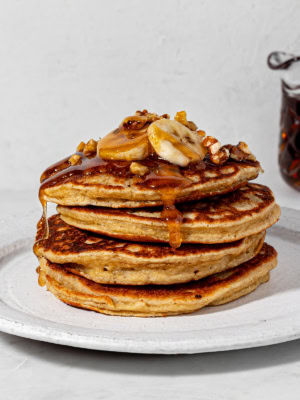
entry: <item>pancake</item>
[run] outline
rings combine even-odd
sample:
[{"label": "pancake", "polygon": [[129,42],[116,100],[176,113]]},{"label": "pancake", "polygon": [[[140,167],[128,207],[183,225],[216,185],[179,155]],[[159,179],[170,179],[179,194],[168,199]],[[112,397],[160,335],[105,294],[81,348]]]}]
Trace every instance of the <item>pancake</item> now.
[{"label": "pancake", "polygon": [[64,264],[66,268],[74,274],[80,275],[99,283],[137,285],[157,284],[164,285],[186,282],[192,280],[197,280],[211,274],[232,268],[254,257],[260,251],[266,233],[262,232],[231,243],[210,245],[192,244],[184,244],[177,250],[165,244],[157,244],[135,243],[113,239],[90,233],[68,225],[57,214],[49,218],[49,238],[43,238],[45,224],[43,220],[38,225],[38,229],[34,252],[39,258],[44,257],[53,263]]},{"label": "pancake", "polygon": [[[267,229],[277,221],[280,215],[280,207],[276,204],[272,191],[265,186],[256,184],[249,184],[233,192],[222,196],[176,206],[183,216],[181,227],[182,243],[221,243],[235,241],[250,235],[256,234]],[[57,210],[63,220],[70,225],[93,232],[127,240],[146,242],[169,242],[169,232],[167,222],[162,216],[162,208],[126,209],[113,209],[98,207],[76,207],[58,206]]]},{"label": "pancake", "polygon": [[143,176],[134,175],[130,169],[131,162],[123,161],[106,161],[96,156],[92,158],[85,157],[83,153],[78,153],[82,159],[79,165],[72,166],[69,162],[69,157],[51,166],[43,173],[41,178],[40,199],[43,204],[48,201],[63,205],[83,206],[90,205],[117,208],[131,208],[156,206],[164,204],[164,195],[173,191],[174,201],[179,203],[231,192],[244,185],[250,180],[255,179],[262,169],[258,161],[228,161],[222,165],[216,165],[206,159],[182,168],[159,159],[149,158],[140,162],[147,167],[150,172]]},{"label": "pancake", "polygon": [[45,286],[60,300],[70,305],[111,315],[144,317],[167,316],[194,312],[206,306],[223,304],[229,302],[255,290],[259,285],[269,280],[269,271],[277,265],[277,252],[270,246],[265,243],[257,256],[237,267],[221,273],[213,275],[195,282],[168,286],[143,286],[145,287],[101,285],[73,274],[67,270],[66,266],[49,262],[44,258],[40,259],[39,278],[40,284]]}]

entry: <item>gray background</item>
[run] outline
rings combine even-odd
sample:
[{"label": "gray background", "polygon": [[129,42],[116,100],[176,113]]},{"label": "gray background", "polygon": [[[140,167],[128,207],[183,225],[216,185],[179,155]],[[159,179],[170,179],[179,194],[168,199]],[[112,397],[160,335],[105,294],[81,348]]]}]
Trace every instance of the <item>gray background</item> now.
[{"label": "gray background", "polygon": [[[102,136],[117,126],[124,116],[143,108],[173,115],[176,111],[185,109],[198,126],[225,142],[247,141],[267,171],[260,179],[274,190],[280,204],[300,209],[299,195],[284,184],[278,174],[277,153],[280,95],[279,74],[266,69],[266,57],[273,49],[300,52],[300,3],[296,0],[228,1],[204,0],[200,1],[156,0],[147,1],[129,0],[124,1],[0,0],[0,221],[8,214],[27,212],[30,208],[38,207],[37,196],[39,177],[44,168],[74,151],[79,141]],[[300,341],[254,349],[187,356],[148,356],[88,351],[33,341],[0,333],[0,397],[6,400],[101,399],[237,399],[299,399],[300,381]]]},{"label": "gray background", "polygon": [[[40,174],[46,167],[73,152],[80,141],[103,136],[118,125],[125,116],[143,108],[173,115],[179,110],[186,109],[189,118],[195,121],[201,129],[225,142],[236,142],[240,139],[245,140],[261,161],[265,170],[261,182],[269,182],[277,174],[277,152],[280,97],[279,73],[268,70],[265,57],[273,50],[300,51],[300,8],[298,0],[228,1],[205,0],[199,1],[160,0],[142,1],[135,0],[93,1],[78,0],[24,1],[0,1],[0,133],[1,137],[0,182],[3,189],[37,190]],[[277,190],[278,181],[273,181],[273,190]]]}]

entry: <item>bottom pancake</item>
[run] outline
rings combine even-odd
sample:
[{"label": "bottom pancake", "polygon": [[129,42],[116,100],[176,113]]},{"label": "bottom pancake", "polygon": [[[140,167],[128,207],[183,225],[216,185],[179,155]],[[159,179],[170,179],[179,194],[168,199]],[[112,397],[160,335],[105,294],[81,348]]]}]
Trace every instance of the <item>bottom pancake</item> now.
[{"label": "bottom pancake", "polygon": [[258,255],[237,267],[205,278],[195,282],[165,286],[137,286],[103,285],[94,282],[67,271],[64,265],[55,264],[42,257],[40,261],[39,276],[39,283],[46,286],[52,293],[62,301],[70,305],[111,315],[145,317],[150,317],[174,315],[189,313],[196,311],[206,306],[224,304],[251,292],[269,279],[269,271],[277,266],[277,251],[272,247],[265,243]]}]

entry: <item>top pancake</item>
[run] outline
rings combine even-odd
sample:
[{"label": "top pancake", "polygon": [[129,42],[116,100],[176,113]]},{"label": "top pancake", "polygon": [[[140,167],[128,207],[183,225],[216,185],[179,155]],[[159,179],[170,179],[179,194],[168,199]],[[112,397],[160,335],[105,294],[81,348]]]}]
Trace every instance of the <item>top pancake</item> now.
[{"label": "top pancake", "polygon": [[[195,202],[178,205],[183,217],[181,228],[182,243],[204,243],[209,244],[231,242],[260,232],[268,228],[276,222],[280,215],[280,207],[276,204],[272,191],[265,186],[257,184],[249,184],[233,192],[221,196]],[[167,221],[161,216],[162,208],[126,209],[118,210],[99,207],[72,207],[58,206],[57,210],[65,222],[78,228],[127,240],[146,242],[168,242],[169,236]]]},{"label": "top pancake", "polygon": [[[183,186],[176,194],[175,202],[184,202],[231,192],[245,185],[248,181],[256,178],[262,169],[258,161],[237,161],[231,160],[222,165],[215,165],[208,160],[204,160],[184,168],[178,167],[161,160],[144,160],[140,162],[148,165],[150,172],[144,176],[136,176],[129,171],[131,162],[123,161],[105,161],[96,156],[92,158],[84,157],[81,152],[82,160],[81,165],[71,166],[67,158],[47,169],[43,174],[41,180],[40,198],[43,202],[47,201],[56,203],[60,205],[79,206],[91,205],[118,208],[133,208],[163,205],[162,193],[179,186],[177,181],[183,179],[189,184]],[[163,165],[169,169],[176,168],[176,174],[170,178],[166,175],[162,176],[154,172]]]}]

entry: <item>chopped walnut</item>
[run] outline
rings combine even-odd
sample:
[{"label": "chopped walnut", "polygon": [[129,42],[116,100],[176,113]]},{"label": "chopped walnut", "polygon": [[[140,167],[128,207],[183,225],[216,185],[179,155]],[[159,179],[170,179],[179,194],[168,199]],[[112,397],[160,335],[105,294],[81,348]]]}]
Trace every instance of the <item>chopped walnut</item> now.
[{"label": "chopped walnut", "polygon": [[128,130],[140,130],[149,126],[151,123],[156,121],[160,119],[168,119],[171,117],[167,114],[163,114],[162,117],[155,113],[150,113],[146,110],[145,109],[142,111],[136,111],[135,115],[126,117],[123,121],[121,125],[124,128]]},{"label": "chopped walnut", "polygon": [[197,125],[192,121],[187,121],[186,127],[187,126],[190,130],[194,131],[197,131]]},{"label": "chopped walnut", "polygon": [[221,147],[220,142],[215,138],[211,136],[208,136],[203,139],[202,144],[206,147],[207,147],[210,159],[213,163],[219,165],[223,164],[228,160],[229,156],[229,150],[223,146],[224,147]]},{"label": "chopped walnut", "polygon": [[237,161],[243,161],[245,160],[256,161],[255,156],[251,152],[248,146],[245,142],[239,142],[237,146],[231,145],[226,145],[221,147],[217,139],[211,136],[208,136],[203,139],[202,143],[208,150],[210,159],[213,163],[218,164],[222,164],[226,162],[230,158]]},{"label": "chopped walnut", "polygon": [[217,139],[211,136],[207,136],[203,139],[202,143],[205,147],[209,148],[211,146],[216,143],[219,143]]},{"label": "chopped walnut", "polygon": [[76,151],[79,152],[83,152],[85,145],[85,144],[83,141],[81,142],[80,143],[77,147]]},{"label": "chopped walnut", "polygon": [[149,169],[145,166],[141,164],[136,162],[132,162],[130,166],[130,170],[133,174],[137,175],[142,176],[149,172]]},{"label": "chopped walnut", "polygon": [[246,159],[247,155],[241,150],[236,146],[232,146],[231,150],[230,151],[230,158],[235,160],[238,161],[242,161]]},{"label": "chopped walnut", "polygon": [[184,126],[187,122],[187,116],[185,111],[180,111],[178,112],[177,112],[175,116],[175,120],[183,124]]},{"label": "chopped walnut", "polygon": [[81,163],[81,156],[77,154],[73,154],[69,159],[70,164],[72,165],[76,165],[80,163]]},{"label": "chopped walnut", "polygon": [[168,114],[164,114],[160,116],[159,115],[155,113],[151,113],[147,112],[145,115],[147,119],[148,123],[150,123],[150,124],[158,120],[163,119],[170,119],[170,116]]},{"label": "chopped walnut", "polygon": [[178,111],[175,116],[175,120],[179,122],[189,128],[190,130],[195,131],[197,130],[197,127],[195,123],[187,120],[186,112],[184,111]]},{"label": "chopped walnut", "polygon": [[221,145],[219,141],[218,141],[214,143],[209,146],[209,150],[210,154],[214,155],[218,153],[220,149]]},{"label": "chopped walnut", "polygon": [[144,116],[139,116],[135,115],[137,116],[131,116],[127,117],[123,120],[122,125],[125,129],[134,130],[139,130],[143,128],[147,122],[147,118]]},{"label": "chopped walnut", "polygon": [[198,135],[204,138],[206,135],[205,131],[201,130],[197,130]]},{"label": "chopped walnut", "polygon": [[252,154],[248,146],[245,142],[241,141],[242,142],[239,142],[237,147],[241,150],[248,155],[247,158],[247,160],[256,161],[256,157]]},{"label": "chopped walnut", "polygon": [[254,155],[251,152],[248,146],[245,142],[239,142],[237,146],[231,146],[229,150],[230,150],[230,158],[231,158],[237,161],[242,161],[247,160],[252,161],[256,161],[256,159]]},{"label": "chopped walnut", "polygon": [[135,115],[138,116],[142,116],[146,117],[148,122],[153,122],[159,119],[170,119],[170,117],[168,114],[164,114],[160,116],[158,114],[154,113],[149,113],[148,110],[144,109],[143,111],[136,111]]},{"label": "chopped walnut", "polygon": [[210,155],[210,157],[211,161],[215,164],[221,165],[225,163],[228,159],[230,154],[228,149],[226,148],[221,147],[219,151],[217,153],[213,154]]},{"label": "chopped walnut", "polygon": [[140,116],[144,116],[150,113],[147,112],[149,111],[145,109],[143,111],[137,110],[135,114],[136,115]]},{"label": "chopped walnut", "polygon": [[86,144],[83,150],[83,152],[85,156],[90,155],[94,153],[96,153],[97,149],[97,142],[95,140],[91,139],[86,143]]}]

